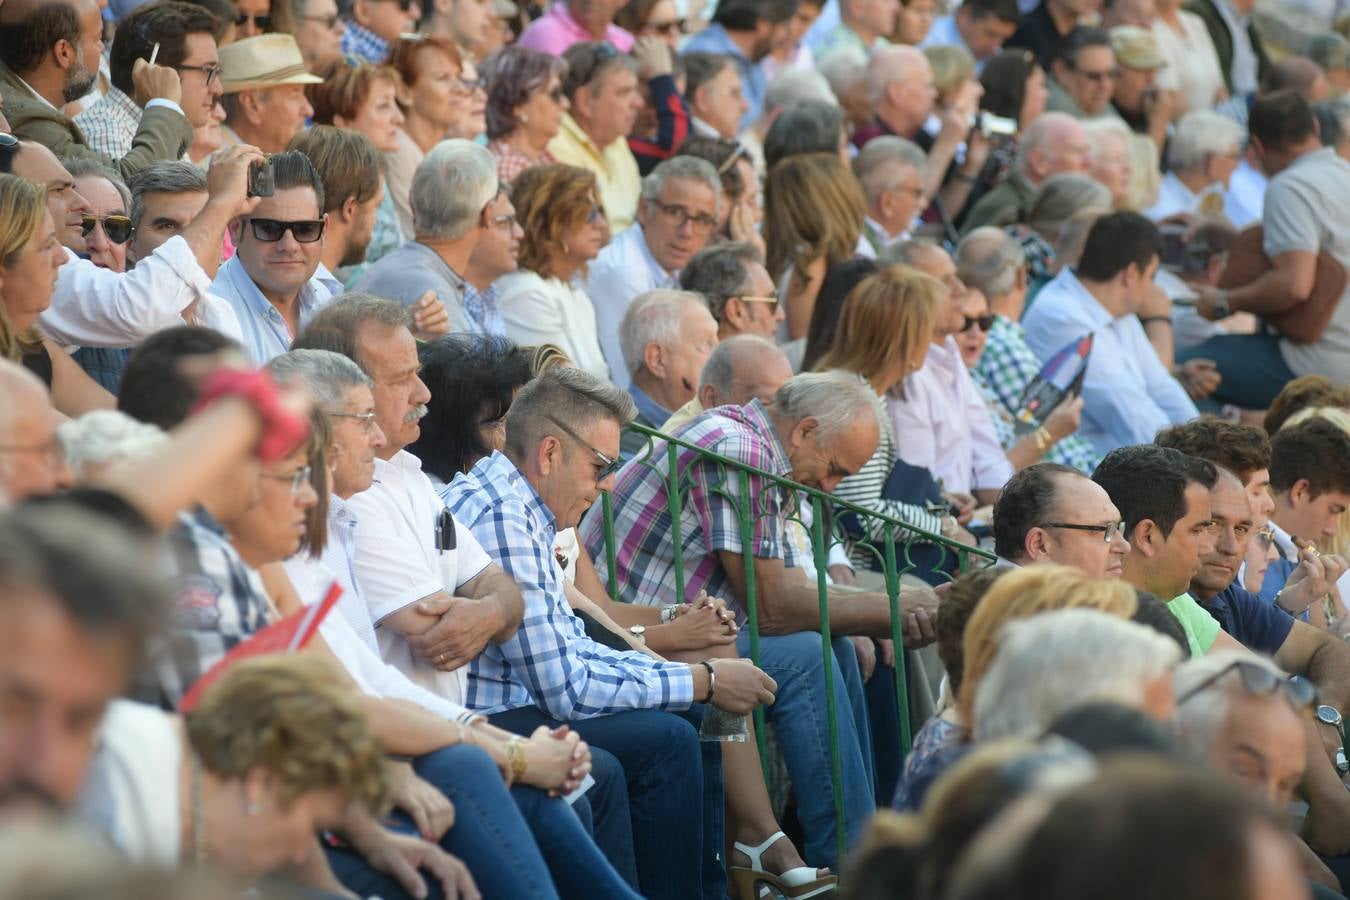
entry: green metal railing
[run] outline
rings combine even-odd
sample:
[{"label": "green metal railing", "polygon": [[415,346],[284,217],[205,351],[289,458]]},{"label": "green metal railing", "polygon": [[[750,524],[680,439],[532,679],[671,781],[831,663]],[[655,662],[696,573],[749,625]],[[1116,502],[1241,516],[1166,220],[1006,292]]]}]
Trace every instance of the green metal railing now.
[{"label": "green metal railing", "polygon": [[[993,561],[990,552],[966,545],[745,464],[635,423],[627,428],[644,436],[647,444],[634,460],[657,471],[664,464],[665,489],[670,516],[675,595],[683,602],[686,598],[686,575],[683,556],[683,513],[693,480],[688,462],[682,471],[678,463],[685,450],[693,450],[697,461],[715,464],[719,477],[710,487],[736,508],[743,551],[746,612],[751,660],[759,664],[759,632],[758,597],[752,552],[755,521],[769,515],[784,515],[791,527],[800,527],[808,537],[816,574],[831,763],[831,776],[840,864],[847,856],[837,715],[834,690],[827,573],[830,551],[838,542],[847,546],[854,558],[870,556],[883,575],[890,606],[891,637],[896,648],[895,682],[900,746],[906,754],[912,746],[899,599],[902,576],[917,569],[911,553],[918,543],[937,547],[938,557],[933,569],[951,569],[949,554],[955,555],[956,571],[968,571],[972,558]],[[602,498],[607,586],[617,601],[619,580],[612,499],[607,492]],[[861,537],[846,537],[837,518],[840,513],[853,513],[864,526]],[[765,758],[764,711],[759,707],[754,715],[761,761]],[[757,510],[749,507],[751,477],[762,479]],[[734,478],[736,492],[728,488]]]}]

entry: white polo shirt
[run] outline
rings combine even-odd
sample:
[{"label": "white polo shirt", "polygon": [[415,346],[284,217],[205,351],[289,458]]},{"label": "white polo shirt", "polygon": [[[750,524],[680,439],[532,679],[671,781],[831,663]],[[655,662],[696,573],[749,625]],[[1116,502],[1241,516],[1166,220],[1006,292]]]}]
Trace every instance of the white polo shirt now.
[{"label": "white polo shirt", "polygon": [[455,527],[455,549],[441,551],[436,549],[435,533],[445,507],[416,456],[402,450],[388,461],[376,458],[373,487],[354,496],[347,502],[356,518],[354,566],[355,580],[368,606],[384,660],[427,689],[459,705],[465,701],[465,671],[443,672],[416,660],[405,637],[382,624],[388,616],[442,590],[453,595],[460,586],[482,573],[492,561],[467,528]]}]

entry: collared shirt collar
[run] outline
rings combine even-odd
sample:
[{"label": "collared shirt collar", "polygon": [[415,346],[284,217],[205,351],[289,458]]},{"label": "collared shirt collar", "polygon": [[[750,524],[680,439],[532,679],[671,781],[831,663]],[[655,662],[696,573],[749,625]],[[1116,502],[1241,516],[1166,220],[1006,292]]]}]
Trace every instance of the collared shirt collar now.
[{"label": "collared shirt collar", "polygon": [[630,383],[628,391],[638,409],[639,415],[658,428],[670,417],[672,413],[652,398],[634,383]]},{"label": "collared shirt collar", "polygon": [[564,112],[560,127],[560,133],[566,136],[570,140],[579,144],[602,165],[605,163],[603,149],[597,146],[573,118],[569,112]]},{"label": "collared shirt collar", "polygon": [[474,472],[480,480],[492,486],[499,495],[515,494],[524,504],[528,513],[538,526],[551,534],[556,532],[556,520],[552,512],[522,472],[501,451],[494,451],[477,465]]},{"label": "collared shirt collar", "polygon": [[332,295],[336,296],[342,294],[345,290],[345,286],[342,281],[336,278],[328,268],[321,261],[312,279],[316,281],[330,291]]},{"label": "collared shirt collar", "polygon": [[1275,543],[1283,559],[1293,562],[1298,562],[1300,549],[1294,544],[1292,535],[1281,527],[1272,518],[1269,522]]},{"label": "collared shirt collar", "polygon": [[1250,22],[1250,14],[1242,14],[1232,5],[1231,0],[1215,0],[1214,5],[1224,19],[1233,27],[1245,30]]},{"label": "collared shirt collar", "polygon": [[344,20],[345,30],[341,43],[343,52],[355,54],[373,62],[377,60],[382,61],[388,58],[390,47],[388,41],[349,18]]},{"label": "collared shirt collar", "polygon": [[[280,313],[260,291],[237,255],[222,266],[222,272],[254,313],[262,319],[271,319],[273,314],[280,317]],[[320,293],[327,290],[318,277],[318,270],[302,287],[297,296],[297,303],[299,307],[299,324],[302,329],[309,318],[315,311],[319,302],[328,297]]]},{"label": "collared shirt collar", "polygon": [[26,81],[15,73],[14,74],[15,79],[21,84],[37,99],[51,109],[57,110],[57,108]]},{"label": "collared shirt collar", "polygon": [[749,403],[736,409],[745,423],[757,432],[761,439],[769,444],[775,465],[770,471],[782,477],[791,477],[792,469],[789,456],[767,411],[760,399],[756,398]]},{"label": "collared shirt collar", "polygon": [[1066,268],[1054,279],[1062,282],[1068,290],[1077,293],[1083,301],[1082,308],[1092,321],[1092,326],[1104,325],[1112,323],[1131,314],[1127,313],[1115,318],[1110,313],[1082,283],[1071,268]]},{"label": "collared shirt collar", "polygon": [[645,231],[640,223],[635,223],[619,236],[621,240],[631,234],[629,240],[636,244],[646,265],[655,276],[658,286],[667,287],[674,287],[678,274],[666,271],[655,258],[646,240]]}]

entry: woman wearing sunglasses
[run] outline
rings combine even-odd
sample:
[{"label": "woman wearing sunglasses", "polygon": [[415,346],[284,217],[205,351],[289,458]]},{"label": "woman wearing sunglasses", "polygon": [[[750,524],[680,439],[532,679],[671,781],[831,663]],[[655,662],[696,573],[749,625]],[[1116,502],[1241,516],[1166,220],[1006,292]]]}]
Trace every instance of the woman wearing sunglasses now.
[{"label": "woman wearing sunglasses", "polygon": [[511,197],[524,236],[519,249],[519,270],[497,281],[499,307],[510,338],[522,346],[553,342],[562,348],[575,365],[603,378],[609,378],[609,369],[600,345],[593,302],[585,290],[586,268],[609,240],[609,231],[593,173],[577,167],[557,163],[529,168],[514,181]]},{"label": "woman wearing sunglasses", "polygon": [[48,208],[45,188],[16,176],[0,173],[0,302],[0,357],[20,363],[38,375],[52,392],[53,406],[64,415],[74,417],[95,409],[112,409],[115,405],[114,397],[92,380],[60,346],[44,338],[38,327],[38,316],[50,305],[57,274],[66,257]]},{"label": "woman wearing sunglasses", "polygon": [[486,130],[489,140],[488,149],[497,157],[499,180],[508,185],[528,167],[554,162],[553,156],[547,150],[547,144],[558,133],[564,113],[571,107],[562,90],[563,63],[560,58],[516,45],[502,50],[485,63],[484,76],[487,87]]}]

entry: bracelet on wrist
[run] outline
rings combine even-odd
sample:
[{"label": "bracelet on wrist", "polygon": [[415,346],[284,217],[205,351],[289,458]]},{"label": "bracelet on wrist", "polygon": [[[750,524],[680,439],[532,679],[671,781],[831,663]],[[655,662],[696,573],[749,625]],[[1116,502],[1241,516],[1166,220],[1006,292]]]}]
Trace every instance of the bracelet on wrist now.
[{"label": "bracelet on wrist", "polygon": [[674,621],[676,612],[678,608],[678,604],[668,604],[661,607],[660,620],[660,624],[668,624]]},{"label": "bracelet on wrist", "polygon": [[520,783],[527,770],[527,764],[522,746],[523,740],[517,736],[513,736],[506,741],[506,750],[512,783]]},{"label": "bracelet on wrist", "polygon": [[707,671],[708,675],[708,691],[703,703],[711,703],[713,699],[715,691],[715,671],[710,661],[704,659],[701,663]]},{"label": "bracelet on wrist", "polygon": [[1054,438],[1045,426],[1040,426],[1033,434],[1038,452],[1044,454],[1055,442]]}]

